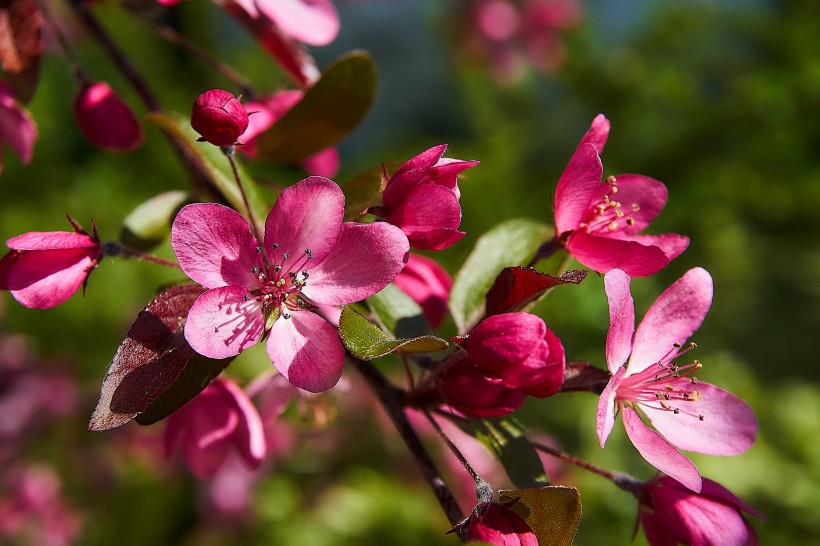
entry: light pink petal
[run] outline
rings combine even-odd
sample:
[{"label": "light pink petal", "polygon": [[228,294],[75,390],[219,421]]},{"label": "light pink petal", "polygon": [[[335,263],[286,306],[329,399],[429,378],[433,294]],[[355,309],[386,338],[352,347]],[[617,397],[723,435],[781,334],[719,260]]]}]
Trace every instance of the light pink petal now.
[{"label": "light pink petal", "polygon": [[638,235],[629,235],[619,234],[619,239],[636,242],[646,246],[654,246],[659,247],[670,261],[678,257],[689,246],[689,238],[685,236],[676,234],[646,235],[648,234]]},{"label": "light pink petal", "polygon": [[[680,449],[713,455],[735,455],[743,452],[753,445],[757,433],[758,425],[752,408],[740,398],[713,385],[702,382],[692,385],[688,378],[681,378],[668,383],[674,388],[690,391],[696,390],[702,395],[699,399],[690,401],[680,401],[676,404],[670,402],[671,407],[681,409],[678,414],[660,407],[647,409],[646,413],[652,424],[667,440]],[[703,422],[699,418],[700,414],[704,417]]]},{"label": "light pink petal", "polygon": [[[265,251],[273,264],[283,265],[285,273],[293,266],[297,272],[303,270],[311,271],[323,261],[337,244],[342,224],[344,212],[344,196],[338,185],[332,181],[321,177],[309,177],[285,189],[279,196],[267,218],[265,228]],[[305,250],[310,250],[312,259],[305,261]],[[288,260],[283,258],[287,252]]]},{"label": "light pink petal", "polygon": [[566,232],[576,230],[584,217],[600,185],[603,172],[603,167],[598,153],[592,144],[581,144],[574,153],[557,184],[554,203],[556,232],[559,236]]},{"label": "light pink petal", "polygon": [[9,256],[3,259],[3,270],[0,274],[3,287],[8,289],[16,300],[25,307],[41,309],[52,308],[64,302],[80,289],[89,273],[96,265],[97,248],[78,248],[74,249],[39,251],[26,251],[21,255]]},{"label": "light pink petal", "polygon": [[594,200],[602,201],[604,195],[609,194],[609,199],[621,203],[621,209],[625,214],[624,218],[629,218],[634,222],[631,226],[622,220],[618,222],[622,227],[622,232],[628,234],[637,234],[647,227],[654,218],[663,210],[668,198],[668,192],[664,184],[659,181],[646,176],[635,174],[620,174],[615,177],[617,186],[617,193],[611,194],[612,188],[609,184],[601,184]]},{"label": "light pink petal", "polygon": [[645,425],[638,414],[630,407],[624,407],[621,412],[627,434],[635,447],[646,461],[656,468],[679,482],[686,487],[697,493],[701,492],[702,480],[696,467],[687,457],[682,454],[659,434]]},{"label": "light pink petal", "polygon": [[606,359],[609,370],[613,374],[626,363],[632,348],[632,339],[635,327],[635,320],[634,303],[630,291],[630,277],[620,269],[613,269],[606,274],[604,279],[609,308],[610,326],[607,334],[606,347]]},{"label": "light pink petal", "polygon": [[23,162],[27,164],[31,161],[34,147],[37,137],[37,127],[29,112],[17,103],[12,92],[0,81],[0,153],[2,150],[2,146],[5,142]]},{"label": "light pink petal", "polygon": [[582,264],[597,272],[604,273],[616,268],[622,270],[631,277],[641,277],[653,274],[669,264],[669,259],[660,248],[652,246],[645,246],[639,243],[612,238],[607,238],[589,234],[580,230],[574,232],[570,237],[567,244],[567,250]]},{"label": "light pink petal", "polygon": [[546,345],[543,340],[547,329],[543,319],[533,314],[521,312],[494,315],[484,320],[472,331],[467,340],[465,346],[471,361],[482,370],[491,374],[500,374],[512,365],[524,361],[538,345]]},{"label": "light pink petal", "polygon": [[715,499],[718,501],[731,506],[738,510],[744,511],[757,517],[762,518],[766,517],[761,513],[744,502],[730,491],[718,483],[708,479],[704,479],[701,495]]},{"label": "light pink petal", "polygon": [[416,249],[423,250],[437,251],[446,249],[458,242],[466,235],[466,232],[459,231],[451,228],[441,228],[439,229],[433,229],[420,234],[413,234],[413,237],[408,236],[409,241],[411,246]]},{"label": "light pink petal", "polygon": [[309,312],[300,311],[292,314],[290,320],[280,317],[274,324],[267,342],[267,350],[270,358],[277,370],[295,386],[311,392],[322,392],[335,386],[341,377],[344,361],[344,349],[339,338],[338,331],[319,316]]},{"label": "light pink petal", "polygon": [[374,294],[389,284],[403,268],[409,251],[409,244],[403,232],[394,226],[383,222],[368,224],[344,223],[337,244],[329,255],[316,268],[309,271],[310,275],[302,292],[313,301],[324,304],[338,305],[360,301]]},{"label": "light pink petal", "polygon": [[312,175],[327,177],[333,177],[338,173],[340,166],[340,160],[338,152],[335,147],[330,147],[316,153],[304,159],[301,163],[304,170],[308,173]]},{"label": "light pink petal", "polygon": [[12,249],[17,250],[48,250],[82,248],[90,248],[100,245],[88,235],[74,232],[29,232],[7,240],[7,246]]},{"label": "light pink petal", "polygon": [[418,184],[437,163],[447,148],[446,143],[429,149],[404,163],[391,177],[383,193],[383,203],[385,207],[392,208],[397,207],[407,192]]},{"label": "light pink petal", "polygon": [[[184,328],[185,338],[196,352],[210,358],[219,359],[235,356],[258,342],[264,330],[264,319],[261,303],[252,297],[246,288],[237,286],[229,286],[209,290],[197,298],[190,310]],[[245,300],[246,294],[251,299]]]},{"label": "light pink petal", "polygon": [[606,441],[612,430],[614,425],[616,414],[616,405],[615,405],[617,390],[623,379],[625,374],[625,368],[618,368],[603,391],[599,399],[596,422],[596,431],[598,435],[601,448],[604,448]]},{"label": "light pink petal", "polygon": [[256,468],[262,463],[266,454],[266,444],[263,423],[258,411],[244,391],[232,381],[224,380],[222,384],[231,397],[239,413],[240,418],[234,434],[234,442],[240,454],[251,468]]},{"label": "light pink petal", "polygon": [[603,114],[599,114],[594,119],[590,127],[581,140],[579,144],[579,148],[587,143],[592,144],[600,155],[603,151],[606,143],[607,142],[610,129],[610,122]]},{"label": "light pink petal", "polygon": [[247,221],[237,212],[220,204],[191,204],[182,208],[177,215],[172,226],[171,244],[182,269],[190,278],[208,288],[215,288],[228,285],[233,285],[249,287],[257,285],[256,276],[251,269],[263,266],[262,257],[257,251],[258,242],[251,233]]},{"label": "light pink petal", "polygon": [[632,353],[628,367],[630,374],[636,373],[659,361],[672,350],[675,343],[684,344],[699,327],[704,319],[712,302],[713,292],[712,278],[707,271],[701,268],[692,268],[661,294],[648,310],[636,331]]},{"label": "light pink petal", "polygon": [[457,229],[461,221],[461,207],[453,191],[441,186],[433,184],[422,184],[411,189],[405,196],[400,205],[391,211],[387,218],[388,222],[399,227],[411,238],[418,238],[430,230],[444,228]]},{"label": "light pink petal", "polygon": [[323,46],[332,42],[339,33],[340,23],[337,12],[331,0],[256,0],[256,7],[264,14],[276,23],[285,33],[306,44],[317,46]]}]

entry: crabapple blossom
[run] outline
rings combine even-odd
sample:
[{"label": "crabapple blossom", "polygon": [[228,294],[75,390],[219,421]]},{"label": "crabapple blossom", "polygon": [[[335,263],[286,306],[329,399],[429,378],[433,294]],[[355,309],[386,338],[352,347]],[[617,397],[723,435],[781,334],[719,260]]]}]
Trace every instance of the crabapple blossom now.
[{"label": "crabapple blossom", "polygon": [[17,103],[13,92],[0,80],[0,172],[2,172],[2,154],[6,145],[26,164],[30,162],[32,158],[34,145],[37,138],[37,126],[28,111]]},{"label": "crabapple blossom", "polygon": [[311,177],[283,190],[266,219],[264,241],[261,245],[251,233],[247,221],[235,210],[216,204],[194,204],[183,207],[172,225],[172,246],[183,270],[190,278],[209,289],[196,300],[189,313],[184,329],[186,340],[200,354],[216,359],[234,356],[257,343],[265,334],[267,351],[275,367],[294,385],[312,392],[324,391],[334,386],[342,375],[344,352],[337,330],[315,311],[316,304],[336,306],[363,300],[388,285],[404,266],[409,248],[406,236],[397,228],[385,223],[362,224],[343,222],[344,197],[340,188],[333,181],[319,177]]},{"label": "crabapple blossom", "polygon": [[116,150],[131,150],[139,146],[143,140],[143,132],[141,127],[130,108],[118,97],[106,82],[96,82],[91,84],[84,84],[74,99],[74,111],[77,124],[85,138],[93,144],[105,149]]},{"label": "crabapple blossom", "polygon": [[435,329],[440,326],[448,309],[448,302],[452,281],[447,272],[435,261],[427,257],[416,254],[410,254],[407,264],[393,282],[412,299],[421,306],[423,312],[431,328]]},{"label": "crabapple blossom", "polygon": [[[605,275],[605,288],[610,308],[610,324],[606,344],[606,357],[611,377],[599,400],[597,416],[597,434],[602,448],[614,425],[616,413],[621,412],[628,437],[647,462],[695,492],[701,491],[701,478],[695,466],[679,449],[714,455],[733,455],[743,452],[755,442],[757,423],[753,410],[741,399],[708,383],[697,381],[691,374],[702,367],[697,359],[685,364],[679,360],[696,345],[682,346],[701,324],[711,304],[713,292],[712,278],[703,268],[694,268],[664,291],[649,309],[636,331],[633,300],[630,294],[630,277],[616,268]],[[643,412],[655,429],[648,428],[638,412],[638,408]]]},{"label": "crabapple blossom", "polygon": [[232,146],[248,127],[249,119],[246,109],[233,94],[225,90],[213,89],[201,94],[195,101],[192,107],[191,120],[191,125],[196,132],[200,134],[203,140],[218,146]]},{"label": "crabapple blossom", "polygon": [[631,276],[648,276],[660,270],[687,248],[689,241],[687,237],[675,234],[655,235],[640,234],[665,206],[668,193],[663,183],[643,175],[625,174],[609,177],[601,183],[603,168],[599,155],[607,142],[610,124],[603,115],[598,115],[581,141],[560,178],[555,192],[554,205],[556,233],[562,246],[583,265],[602,274],[617,267]]}]

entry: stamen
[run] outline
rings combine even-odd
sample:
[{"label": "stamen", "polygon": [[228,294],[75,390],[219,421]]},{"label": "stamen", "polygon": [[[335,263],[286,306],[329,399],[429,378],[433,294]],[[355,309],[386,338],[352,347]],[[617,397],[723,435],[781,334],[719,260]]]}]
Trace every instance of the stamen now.
[{"label": "stamen", "polygon": [[263,253],[262,252],[262,248],[261,246],[257,246],[256,248],[256,252],[259,254]]}]

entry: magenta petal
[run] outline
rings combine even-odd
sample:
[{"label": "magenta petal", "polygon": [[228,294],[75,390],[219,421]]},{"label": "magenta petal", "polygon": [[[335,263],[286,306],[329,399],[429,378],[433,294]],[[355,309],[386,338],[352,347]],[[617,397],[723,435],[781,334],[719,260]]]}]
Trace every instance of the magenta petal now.
[{"label": "magenta petal", "polygon": [[[0,153],[5,142],[24,163],[29,163],[32,158],[34,146],[37,138],[37,126],[29,112],[18,104],[12,92],[4,83],[0,81]],[[3,166],[0,162],[0,172]]]},{"label": "magenta petal", "polygon": [[482,321],[472,332],[467,339],[465,347],[473,364],[487,373],[493,375],[502,373],[511,366],[525,360],[539,344],[544,344],[543,340],[547,329],[543,319],[529,313],[520,312],[494,315]]},{"label": "magenta petal", "polygon": [[694,464],[659,434],[645,425],[639,415],[630,407],[623,407],[622,416],[627,434],[635,447],[646,461],[659,470],[679,482],[686,487],[697,493],[701,492],[702,482],[700,475]]},{"label": "magenta petal", "polygon": [[182,269],[190,278],[208,288],[215,288],[228,285],[250,286],[255,285],[256,279],[251,269],[262,265],[261,256],[256,251],[258,243],[251,233],[247,221],[237,212],[220,204],[191,204],[182,208],[177,215],[172,226],[171,244]]},{"label": "magenta petal", "polygon": [[289,320],[281,317],[273,324],[267,343],[267,350],[270,358],[277,370],[295,386],[311,392],[322,392],[335,386],[341,377],[344,360],[344,349],[339,338],[338,331],[319,316],[309,312],[294,312]]},{"label": "magenta petal", "polygon": [[425,151],[404,163],[391,177],[383,192],[383,205],[391,209],[397,207],[408,191],[414,187],[426,176],[428,172],[439,160],[447,148],[445,143]]},{"label": "magenta petal", "polygon": [[335,147],[329,147],[314,154],[302,160],[301,164],[303,168],[308,174],[313,175],[327,177],[333,177],[338,173],[340,166],[340,160],[338,152]]},{"label": "magenta petal", "polygon": [[480,162],[476,160],[463,160],[452,158],[441,157],[435,165],[429,171],[426,178],[430,181],[454,191],[457,197],[461,197],[457,184],[457,178],[459,174],[469,168],[477,166]]},{"label": "magenta petal", "polygon": [[457,198],[453,192],[445,187],[434,184],[424,184],[415,187],[408,192],[398,207],[391,211],[387,218],[388,222],[401,228],[411,238],[421,235],[432,229],[444,228],[457,229],[461,221],[461,208]]},{"label": "magenta petal", "polygon": [[635,374],[660,360],[672,350],[675,343],[684,344],[701,324],[712,302],[713,290],[712,278],[707,271],[701,268],[693,268],[688,271],[677,281],[664,291],[650,307],[637,329],[634,340],[632,353],[628,367],[630,374]]},{"label": "magenta petal", "polygon": [[[323,261],[337,243],[344,215],[344,196],[338,185],[329,179],[318,177],[309,177],[285,189],[279,196],[267,218],[265,228],[265,251],[273,264],[283,265],[285,271],[298,263],[304,264],[298,270],[311,270]],[[312,259],[306,263],[304,261],[306,249],[310,251]],[[289,261],[283,261],[285,252],[289,255]]]},{"label": "magenta petal", "polygon": [[344,223],[338,241],[329,255],[315,268],[309,270],[310,276],[302,292],[311,300],[323,304],[338,305],[360,301],[374,294],[389,284],[403,268],[409,251],[409,244],[403,232],[394,226],[383,222],[368,224]]},{"label": "magenta petal", "polygon": [[[702,382],[692,385],[687,377],[670,382],[673,389],[696,390],[702,395],[698,400],[680,402],[673,406],[681,410],[679,414],[660,408],[647,409],[646,413],[652,424],[667,440],[680,449],[713,455],[735,455],[743,452],[753,445],[757,433],[758,425],[752,408],[742,400],[734,395],[710,384]],[[705,417],[701,422],[699,415]]]},{"label": "magenta petal", "polygon": [[6,243],[9,248],[15,250],[50,250],[97,247],[100,244],[88,235],[74,232],[30,232],[8,239]]},{"label": "magenta petal", "polygon": [[676,234],[646,235],[648,234],[636,235],[628,235],[620,234],[619,238],[623,240],[632,241],[647,246],[654,246],[659,247],[670,261],[676,258],[688,248],[689,242],[689,238],[685,236]]},{"label": "magenta petal", "polygon": [[429,230],[422,234],[415,234],[409,238],[410,245],[415,249],[436,251],[448,248],[462,239],[467,233],[455,229],[447,228]]},{"label": "magenta petal", "polygon": [[599,399],[596,421],[596,431],[598,435],[601,448],[604,448],[606,441],[612,430],[614,425],[616,413],[616,405],[615,405],[617,390],[623,380],[625,373],[625,368],[618,368],[603,391]]},{"label": "magenta petal", "polygon": [[332,42],[339,34],[340,22],[337,12],[331,0],[256,0],[255,4],[258,9],[277,24],[285,33],[299,41],[314,46],[324,46]]},{"label": "magenta petal", "polygon": [[431,259],[417,254],[410,254],[406,266],[395,278],[394,283],[413,300],[420,305],[432,329],[438,328],[448,310],[448,302],[452,281],[449,275],[438,263]]},{"label": "magenta petal", "polygon": [[25,251],[21,254],[9,256],[3,259],[2,284],[4,289],[8,289],[16,300],[25,307],[41,309],[52,308],[66,301],[80,289],[89,273],[96,266],[96,257],[98,250],[94,248],[78,248],[61,250]]},{"label": "magenta petal", "polygon": [[579,144],[579,148],[586,143],[592,144],[600,155],[603,151],[606,143],[607,142],[610,129],[610,121],[602,114],[600,114],[595,117],[588,130],[582,138]]},{"label": "magenta petal", "polygon": [[[668,198],[668,191],[663,183],[647,176],[636,174],[621,174],[616,176],[617,193],[609,197],[621,203],[622,210],[635,222],[631,225],[626,225],[623,229],[624,233],[633,234],[638,233],[645,229],[656,216],[663,210]],[[602,199],[604,193],[611,191],[609,184],[605,184],[599,189]]]},{"label": "magenta petal", "polygon": [[730,491],[718,483],[708,479],[703,479],[702,495],[718,500],[718,501],[731,506],[738,510],[746,512],[760,518],[765,518],[764,515],[747,504],[740,499]]},{"label": "magenta petal", "polygon": [[616,268],[622,270],[631,277],[641,277],[653,274],[669,264],[669,259],[660,248],[652,246],[645,246],[639,243],[619,239],[602,237],[585,233],[581,231],[575,231],[570,237],[567,244],[567,250],[582,264],[597,272],[604,273]]},{"label": "magenta petal", "polygon": [[607,334],[606,347],[606,359],[609,370],[613,374],[626,363],[632,348],[632,339],[635,327],[635,320],[634,303],[630,291],[630,279],[628,275],[619,269],[614,269],[607,273],[604,280],[609,307],[610,326]]},{"label": "magenta petal", "polygon": [[225,380],[222,384],[231,397],[240,414],[240,418],[234,436],[234,442],[240,454],[251,468],[257,468],[265,458],[266,450],[264,427],[259,413],[247,395],[241,388],[231,381]]},{"label": "magenta petal", "polygon": [[258,342],[264,330],[264,319],[261,303],[253,298],[246,301],[245,296],[251,296],[245,287],[229,286],[209,290],[197,298],[190,310],[184,328],[185,338],[196,352],[210,358],[219,359],[235,356]]},{"label": "magenta petal", "polygon": [[556,231],[557,235],[577,229],[600,185],[603,172],[603,167],[598,153],[592,144],[582,144],[577,148],[560,178],[556,188],[554,203]]}]

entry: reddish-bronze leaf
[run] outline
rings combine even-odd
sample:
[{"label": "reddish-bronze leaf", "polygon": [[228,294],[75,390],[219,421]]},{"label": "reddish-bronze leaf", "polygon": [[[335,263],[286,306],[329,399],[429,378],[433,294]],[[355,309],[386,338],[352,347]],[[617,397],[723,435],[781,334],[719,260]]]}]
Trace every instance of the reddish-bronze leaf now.
[{"label": "reddish-bronze leaf", "polygon": [[42,49],[41,33],[42,25],[42,16],[36,0],[0,0],[0,66],[6,74],[6,80],[17,98],[22,102],[28,102],[33,94],[39,73],[39,62]]},{"label": "reddish-bronze leaf", "polygon": [[525,267],[507,267],[501,271],[486,296],[486,315],[491,315],[519,311],[523,309],[529,304],[535,302],[550,289],[561,284],[580,284],[585,278],[588,272],[579,270],[571,270],[558,277],[543,273],[533,268]]},{"label": "reddish-bronze leaf", "polygon": [[564,382],[560,390],[561,392],[584,391],[600,394],[604,390],[610,379],[610,374],[607,370],[601,369],[584,362],[567,362],[565,370]]}]

